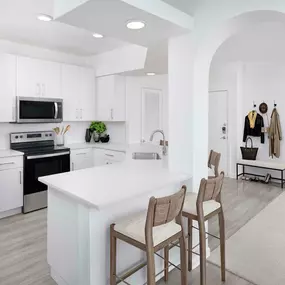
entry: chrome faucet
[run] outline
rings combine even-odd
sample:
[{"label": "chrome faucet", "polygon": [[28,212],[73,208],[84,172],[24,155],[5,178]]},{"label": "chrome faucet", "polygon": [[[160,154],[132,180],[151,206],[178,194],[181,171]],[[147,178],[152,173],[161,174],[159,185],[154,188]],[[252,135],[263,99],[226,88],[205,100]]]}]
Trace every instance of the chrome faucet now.
[{"label": "chrome faucet", "polygon": [[157,130],[153,131],[153,132],[150,137],[150,141],[153,141],[154,135],[157,133],[161,133],[163,137],[163,155],[167,155],[167,149],[166,144],[165,135],[163,131],[164,130]]}]

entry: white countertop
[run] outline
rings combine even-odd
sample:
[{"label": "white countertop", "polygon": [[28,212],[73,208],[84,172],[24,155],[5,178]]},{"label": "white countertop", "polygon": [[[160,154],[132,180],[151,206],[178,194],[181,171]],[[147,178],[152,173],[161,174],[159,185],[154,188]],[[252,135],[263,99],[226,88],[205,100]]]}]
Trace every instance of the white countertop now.
[{"label": "white countertop", "polygon": [[97,167],[61,174],[44,177],[39,178],[39,181],[71,197],[95,207],[100,210],[102,207],[144,194],[160,189],[174,183],[185,181],[192,177],[187,174],[170,172],[164,165],[163,161],[157,161],[151,160],[147,161],[137,160],[126,160],[125,162]]},{"label": "white countertop", "polygon": [[85,142],[81,143],[77,143],[67,144],[66,147],[68,147],[72,150],[80,149],[93,148],[103,149],[117,151],[124,152],[127,150],[128,146],[127,144],[117,143],[93,143],[95,142],[88,143]]},{"label": "white countertop", "polygon": [[9,149],[0,149],[0,158],[11,157],[19,156],[23,156],[24,154],[24,153],[17,151]]}]

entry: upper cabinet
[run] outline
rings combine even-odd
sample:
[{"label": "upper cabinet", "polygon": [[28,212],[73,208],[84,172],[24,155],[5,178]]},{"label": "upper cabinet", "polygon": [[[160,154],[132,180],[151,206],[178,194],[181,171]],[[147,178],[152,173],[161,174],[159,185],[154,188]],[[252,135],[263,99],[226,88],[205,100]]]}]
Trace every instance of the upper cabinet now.
[{"label": "upper cabinet", "polygon": [[88,121],[95,120],[95,77],[93,69],[87,68],[71,65],[62,65],[62,92],[64,103],[64,121]]},{"label": "upper cabinet", "polygon": [[61,91],[61,66],[59,63],[47,61],[25,57],[17,57],[17,96],[34,97],[62,98]]},{"label": "upper cabinet", "polygon": [[125,76],[112,75],[110,76],[106,76],[97,78],[97,89],[96,114],[97,120],[104,121],[126,121],[126,85]]},{"label": "upper cabinet", "polygon": [[0,75],[1,79],[0,84],[0,96],[1,100],[0,109],[0,122],[11,122],[15,120],[15,109],[16,99],[15,101],[16,93],[16,56],[7,54],[0,54]]}]

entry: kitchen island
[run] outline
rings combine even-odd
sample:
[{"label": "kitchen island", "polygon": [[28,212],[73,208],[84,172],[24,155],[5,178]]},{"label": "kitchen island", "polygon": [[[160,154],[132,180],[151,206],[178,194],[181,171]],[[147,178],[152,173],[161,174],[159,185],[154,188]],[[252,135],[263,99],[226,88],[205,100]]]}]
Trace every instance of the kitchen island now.
[{"label": "kitchen island", "polygon": [[[183,184],[190,186],[191,178],[189,174],[169,172],[163,160],[149,161],[127,159],[125,162],[116,164],[97,167],[67,173],[38,178],[43,183],[48,185],[48,261],[53,279],[60,285],[109,285],[109,226],[120,219],[132,216],[137,212],[146,211],[150,197],[155,196],[159,197],[171,194],[178,191]],[[145,253],[123,242],[118,242],[118,274],[146,259]],[[127,280],[131,284],[143,284],[146,280],[146,272],[142,270]],[[178,265],[180,258],[178,249],[172,249],[171,254],[171,261]],[[156,261],[157,272],[162,269],[163,261],[158,259]]]}]

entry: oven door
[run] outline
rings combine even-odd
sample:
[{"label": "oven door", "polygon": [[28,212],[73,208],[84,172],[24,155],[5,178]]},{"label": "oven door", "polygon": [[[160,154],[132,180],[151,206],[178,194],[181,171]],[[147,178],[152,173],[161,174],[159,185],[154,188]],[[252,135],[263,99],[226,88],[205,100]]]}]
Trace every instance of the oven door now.
[{"label": "oven door", "polygon": [[17,123],[41,123],[62,122],[63,116],[63,100],[61,99],[44,98],[24,97],[17,97]]},{"label": "oven door", "polygon": [[24,172],[24,213],[30,212],[39,209],[47,207],[47,186],[44,184],[38,181],[39,177],[61,173],[70,171],[70,151],[63,152],[50,154],[27,156],[25,157]]}]

